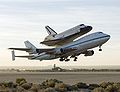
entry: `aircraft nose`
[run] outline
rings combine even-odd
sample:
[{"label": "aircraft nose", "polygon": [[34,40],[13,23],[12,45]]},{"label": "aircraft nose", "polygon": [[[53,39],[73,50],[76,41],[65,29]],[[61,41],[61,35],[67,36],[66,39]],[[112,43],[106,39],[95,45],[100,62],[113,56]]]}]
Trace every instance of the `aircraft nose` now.
[{"label": "aircraft nose", "polygon": [[86,27],[79,29],[82,31],[91,31],[92,30],[92,26],[86,26]]},{"label": "aircraft nose", "polygon": [[86,29],[90,31],[92,30],[92,26],[87,26]]},{"label": "aircraft nose", "polygon": [[110,35],[106,35],[108,36],[108,40],[109,40],[111,36]]},{"label": "aircraft nose", "polygon": [[106,34],[106,40],[107,42],[110,38],[110,35]]}]

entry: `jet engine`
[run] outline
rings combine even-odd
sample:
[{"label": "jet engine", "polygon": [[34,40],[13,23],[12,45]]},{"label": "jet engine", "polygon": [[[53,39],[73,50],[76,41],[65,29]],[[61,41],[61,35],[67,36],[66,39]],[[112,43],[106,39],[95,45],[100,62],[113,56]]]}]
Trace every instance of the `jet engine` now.
[{"label": "jet engine", "polygon": [[86,55],[83,56],[91,56],[95,53],[94,52],[93,50],[88,50],[90,51],[86,51],[84,54]]},{"label": "jet engine", "polygon": [[67,49],[61,48],[57,50],[56,49],[55,54],[64,54],[68,52],[69,52],[70,49]]}]

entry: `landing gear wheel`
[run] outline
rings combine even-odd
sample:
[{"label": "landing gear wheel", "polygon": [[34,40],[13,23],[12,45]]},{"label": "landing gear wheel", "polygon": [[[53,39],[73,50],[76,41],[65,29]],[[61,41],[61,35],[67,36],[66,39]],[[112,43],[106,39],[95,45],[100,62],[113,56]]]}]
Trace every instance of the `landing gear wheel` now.
[{"label": "landing gear wheel", "polygon": [[101,46],[99,46],[99,51],[102,51]]},{"label": "landing gear wheel", "polygon": [[99,49],[99,51],[102,51],[102,49]]},{"label": "landing gear wheel", "polygon": [[74,61],[77,61],[77,57],[76,58],[75,56]]},{"label": "landing gear wheel", "polygon": [[64,59],[62,58],[60,58],[59,61],[64,61]]},{"label": "landing gear wheel", "polygon": [[67,59],[64,61],[69,61],[71,59]]}]

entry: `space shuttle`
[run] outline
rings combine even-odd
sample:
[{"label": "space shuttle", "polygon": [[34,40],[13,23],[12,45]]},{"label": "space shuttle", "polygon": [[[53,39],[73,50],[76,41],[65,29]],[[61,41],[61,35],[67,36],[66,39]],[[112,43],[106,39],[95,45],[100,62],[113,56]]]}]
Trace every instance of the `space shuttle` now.
[{"label": "space shuttle", "polygon": [[58,33],[54,31],[51,27],[47,26],[45,26],[46,31],[47,30],[48,35],[49,36],[45,37],[44,41],[40,42],[40,44],[43,44],[49,46],[57,46],[55,47],[60,46],[61,46],[74,41],[75,39],[87,33],[92,30],[92,26],[90,26],[83,24],[79,24],[81,25],[78,25],[61,33]]}]

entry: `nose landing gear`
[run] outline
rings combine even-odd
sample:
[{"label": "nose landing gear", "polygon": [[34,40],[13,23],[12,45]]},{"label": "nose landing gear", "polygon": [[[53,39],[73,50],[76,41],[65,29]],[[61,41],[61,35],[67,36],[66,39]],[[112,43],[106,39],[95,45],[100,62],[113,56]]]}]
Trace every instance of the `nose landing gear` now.
[{"label": "nose landing gear", "polygon": [[102,51],[101,46],[99,46],[99,51]]}]

